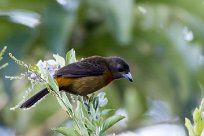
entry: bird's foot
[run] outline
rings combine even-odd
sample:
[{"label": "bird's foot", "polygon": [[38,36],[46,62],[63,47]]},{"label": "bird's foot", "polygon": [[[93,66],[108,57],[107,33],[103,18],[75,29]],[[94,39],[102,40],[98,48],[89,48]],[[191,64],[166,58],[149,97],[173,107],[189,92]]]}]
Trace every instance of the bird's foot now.
[{"label": "bird's foot", "polygon": [[90,112],[90,106],[88,101],[86,101],[90,98],[87,96],[83,96],[84,105],[87,107],[88,114],[92,114]]}]

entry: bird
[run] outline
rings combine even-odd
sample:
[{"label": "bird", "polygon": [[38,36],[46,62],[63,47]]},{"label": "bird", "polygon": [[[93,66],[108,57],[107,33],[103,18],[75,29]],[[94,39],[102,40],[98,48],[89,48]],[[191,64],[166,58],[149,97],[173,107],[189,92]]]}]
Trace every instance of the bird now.
[{"label": "bird", "polygon": [[[128,63],[122,58],[120,57],[114,56],[108,57],[96,56],[92,56],[70,64],[58,69],[53,76],[57,83],[60,91],[64,91],[75,95],[85,96],[99,90],[107,85],[114,80],[122,78],[127,78],[131,83],[133,80]],[[47,88],[44,88],[44,89],[40,91],[30,98],[21,104],[20,107],[24,109],[29,108],[32,106],[41,99],[46,96],[49,92]]]}]

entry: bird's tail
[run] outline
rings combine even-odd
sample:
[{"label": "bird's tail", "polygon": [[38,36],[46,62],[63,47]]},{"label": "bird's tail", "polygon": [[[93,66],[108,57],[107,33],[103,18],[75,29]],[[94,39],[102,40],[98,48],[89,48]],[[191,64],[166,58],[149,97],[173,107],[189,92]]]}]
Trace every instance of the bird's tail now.
[{"label": "bird's tail", "polygon": [[25,109],[30,107],[36,103],[38,101],[48,94],[50,92],[46,89],[48,88],[45,88],[39,92],[27,100],[22,104],[21,104],[20,108],[25,108]]}]

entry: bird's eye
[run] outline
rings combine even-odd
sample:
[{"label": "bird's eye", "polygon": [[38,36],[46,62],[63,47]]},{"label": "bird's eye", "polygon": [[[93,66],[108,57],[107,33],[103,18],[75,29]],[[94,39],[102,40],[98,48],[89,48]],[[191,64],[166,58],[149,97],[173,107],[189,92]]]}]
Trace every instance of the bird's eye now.
[{"label": "bird's eye", "polygon": [[118,69],[119,72],[123,72],[124,70],[121,68]]}]

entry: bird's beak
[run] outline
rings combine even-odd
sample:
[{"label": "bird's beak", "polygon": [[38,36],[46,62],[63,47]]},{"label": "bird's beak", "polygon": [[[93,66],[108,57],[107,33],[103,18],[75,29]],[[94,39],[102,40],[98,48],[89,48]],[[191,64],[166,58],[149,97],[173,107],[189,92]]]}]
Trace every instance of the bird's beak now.
[{"label": "bird's beak", "polygon": [[132,76],[130,72],[129,72],[125,74],[124,72],[123,77],[127,79],[131,82],[133,82],[133,80]]}]

